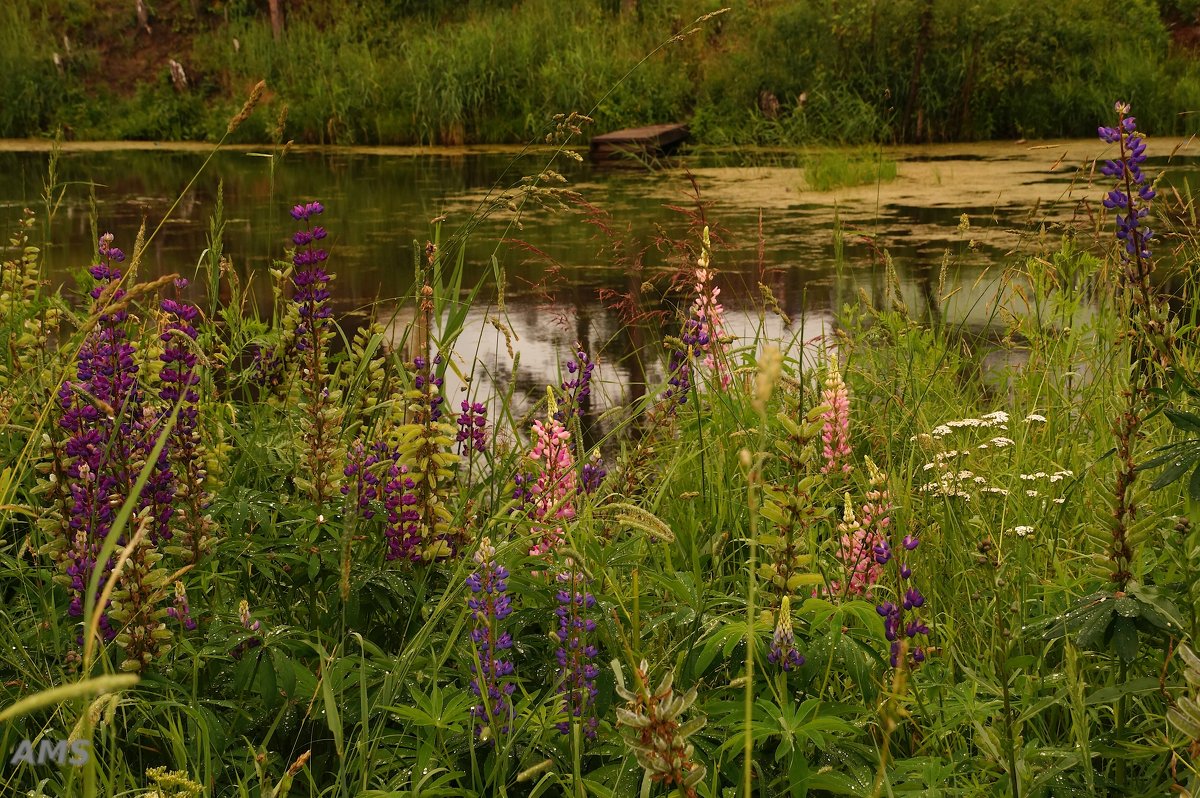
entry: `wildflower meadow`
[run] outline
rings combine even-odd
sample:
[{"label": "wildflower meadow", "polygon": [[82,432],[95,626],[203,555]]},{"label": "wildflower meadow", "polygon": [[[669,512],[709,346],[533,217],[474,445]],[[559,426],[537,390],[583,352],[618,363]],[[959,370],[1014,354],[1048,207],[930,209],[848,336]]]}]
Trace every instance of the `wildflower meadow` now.
[{"label": "wildflower meadow", "polygon": [[[93,260],[74,285],[47,278],[40,210],[12,219],[0,285],[0,795],[27,796],[795,796],[1200,796],[1200,580],[1200,469],[1193,199],[1163,190],[1145,162],[1155,145],[1124,103],[1096,123],[1108,156],[1098,164],[1091,225],[1041,239],[1038,252],[997,263],[991,339],[980,340],[942,314],[910,310],[885,272],[884,302],[856,296],[835,309],[836,325],[814,339],[768,335],[765,319],[783,314],[764,285],[755,335],[735,337],[723,304],[720,237],[698,217],[673,244],[674,286],[642,355],[663,378],[605,416],[612,422],[598,442],[586,427],[605,354],[581,344],[564,353],[560,375],[523,408],[504,390],[487,391],[464,330],[465,311],[487,291],[500,291],[492,325],[504,332],[503,273],[465,282],[464,233],[419,239],[401,258],[414,275],[402,326],[375,315],[351,329],[338,313],[337,236],[322,197],[291,197],[263,305],[225,258],[217,207],[208,248],[163,277],[145,278],[144,254],[159,228],[107,230],[98,219]],[[82,764],[54,759],[60,743],[87,753]]]}]

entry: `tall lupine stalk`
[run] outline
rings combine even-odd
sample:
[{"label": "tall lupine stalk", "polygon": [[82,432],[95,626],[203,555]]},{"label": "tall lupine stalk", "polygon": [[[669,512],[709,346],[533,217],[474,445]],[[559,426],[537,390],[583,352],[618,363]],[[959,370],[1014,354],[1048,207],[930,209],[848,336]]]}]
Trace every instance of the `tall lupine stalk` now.
[{"label": "tall lupine stalk", "polygon": [[552,633],[559,644],[556,654],[559,667],[558,691],[561,697],[561,713],[565,716],[555,727],[564,735],[569,733],[573,721],[580,723],[584,735],[589,739],[595,739],[599,723],[593,711],[597,690],[595,682],[599,670],[594,661],[598,651],[592,640],[597,623],[590,615],[596,604],[594,596],[586,587],[586,576],[571,564],[569,569],[558,574],[559,589],[556,594],[558,605],[555,611],[558,618],[558,630]]},{"label": "tall lupine stalk", "polygon": [[[405,423],[394,431],[395,457],[384,486],[385,504],[389,511],[387,533],[389,540],[388,559],[406,558],[412,561],[433,561],[453,557],[462,545],[461,535],[451,529],[452,516],[447,507],[448,495],[456,475],[455,468],[459,458],[453,451],[456,427],[443,416],[442,378],[434,370],[443,364],[442,355],[432,356],[429,335],[422,335],[423,354],[414,357],[410,365],[414,386],[406,392]],[[425,331],[431,330],[434,292],[428,278],[436,264],[437,248],[431,243],[426,246],[426,260],[419,272],[418,312]]]},{"label": "tall lupine stalk", "polygon": [[387,516],[385,524],[386,559],[390,561],[405,558],[410,560],[419,559],[419,542],[421,538],[421,516],[414,506],[417,502],[416,484],[409,472],[408,467],[400,462],[399,451],[392,451],[388,458],[382,486],[382,497]]},{"label": "tall lupine stalk", "polygon": [[615,676],[617,693],[627,704],[616,709],[618,723],[625,741],[644,770],[646,782],[641,794],[649,794],[648,784],[658,782],[669,788],[675,787],[683,798],[697,798],[696,786],[702,782],[706,774],[706,768],[694,759],[694,748],[688,738],[703,727],[706,721],[702,716],[683,723],[680,716],[695,703],[697,692],[694,687],[681,696],[674,695],[673,674],[668,671],[653,692],[649,687],[649,665],[644,659],[634,673],[635,689],[631,691],[626,685],[620,664],[614,659],[612,666]]},{"label": "tall lupine stalk", "polygon": [[[95,561],[122,504],[132,490],[136,474],[134,464],[140,459],[142,408],[134,346],[128,339],[128,311],[122,310],[100,314],[96,325],[86,338],[77,355],[76,380],[68,380],[59,388],[60,429],[67,439],[55,453],[56,464],[50,478],[66,511],[61,535],[50,543],[50,549],[65,573],[61,578],[71,595],[67,614],[74,618],[82,618],[86,589],[97,566],[102,570],[101,584],[114,564]],[[120,300],[126,292],[116,285],[122,274],[117,265],[124,261],[124,252],[112,245],[113,235],[105,233],[99,240],[99,262],[88,270],[96,283],[89,293],[97,310]],[[117,636],[105,606],[100,608],[99,629],[106,642]]]},{"label": "tall lupine stalk", "polygon": [[850,494],[845,494],[843,520],[836,526],[839,534],[836,556],[844,569],[845,581],[833,580],[830,585],[832,593],[840,593],[844,590],[848,595],[859,596],[865,595],[869,589],[879,581],[884,567],[875,560],[875,548],[884,542],[876,527],[865,527],[855,516]]},{"label": "tall lupine stalk", "polygon": [[340,487],[341,427],[344,411],[341,405],[341,392],[332,388],[327,362],[328,349],[333,336],[329,284],[334,277],[324,270],[329,253],[318,245],[328,234],[320,225],[306,226],[324,211],[324,205],[315,201],[293,206],[291,216],[304,227],[293,234],[293,304],[298,317],[294,342],[299,361],[299,408],[303,470],[295,479],[297,486],[309,493],[313,501],[320,505],[332,498]]},{"label": "tall lupine stalk", "polygon": [[572,418],[583,417],[586,406],[590,403],[592,375],[596,364],[591,360],[581,344],[576,344],[575,359],[570,360],[565,364],[569,376],[561,382],[563,400],[554,414],[555,420],[565,424]]},{"label": "tall lupine stalk", "polygon": [[924,661],[926,657],[921,638],[927,638],[930,631],[918,612],[924,605],[925,599],[912,580],[913,572],[908,557],[919,546],[919,540],[914,534],[906,534],[899,544],[899,552],[896,551],[890,538],[892,505],[887,487],[887,474],[866,458],[871,487],[863,507],[863,529],[875,533],[877,540],[872,549],[875,562],[880,568],[892,564],[894,568],[896,601],[882,601],[876,607],[876,611],[884,620],[886,636],[890,644],[890,665],[899,668],[901,651],[907,646],[908,660],[904,665],[915,667]]},{"label": "tall lupine stalk", "polygon": [[467,400],[461,400],[461,413],[457,419],[458,431],[456,437],[459,447],[459,456],[470,455],[471,451],[481,454],[486,451],[486,437],[487,409],[484,404]]},{"label": "tall lupine stalk", "polygon": [[723,306],[719,302],[720,288],[714,285],[715,272],[710,268],[711,258],[711,241],[709,229],[706,225],[702,233],[702,247],[693,276],[693,285],[695,296],[692,306],[692,318],[697,320],[706,340],[702,346],[705,356],[704,363],[719,381],[722,388],[727,388],[733,380],[727,359],[731,338],[727,332]]},{"label": "tall lupine stalk", "polygon": [[346,360],[341,365],[341,384],[353,389],[353,399],[349,404],[346,421],[346,436],[360,435],[370,430],[382,402],[391,394],[391,385],[382,343],[385,328],[375,320],[357,330],[351,342]]},{"label": "tall lupine stalk", "polygon": [[1136,456],[1137,442],[1142,438],[1141,425],[1149,408],[1151,393],[1158,380],[1153,372],[1155,361],[1164,368],[1170,368],[1174,360],[1175,322],[1170,319],[1166,303],[1155,295],[1151,282],[1154,265],[1149,244],[1154,234],[1146,222],[1155,192],[1147,182],[1142,167],[1147,157],[1145,136],[1136,130],[1136,120],[1129,116],[1129,104],[1118,102],[1115,107],[1118,122],[1115,127],[1099,127],[1100,140],[1119,146],[1118,158],[1106,161],[1100,169],[1103,174],[1116,179],[1117,185],[1103,200],[1104,206],[1116,213],[1116,236],[1121,245],[1122,270],[1117,295],[1120,318],[1126,320],[1132,342],[1133,365],[1127,387],[1122,390],[1125,407],[1114,422],[1113,429],[1117,444],[1116,471],[1112,514],[1102,520],[1111,533],[1108,555],[1111,566],[1109,577],[1117,591],[1124,591],[1131,580],[1136,541],[1131,531],[1137,518],[1138,504],[1134,484],[1137,477]]},{"label": "tall lupine stalk", "polygon": [[[430,366],[442,363],[439,355],[431,362],[421,355],[413,359],[414,387],[407,392],[407,422],[395,430],[397,459],[385,487],[385,506],[396,503],[395,497],[399,495],[399,505],[389,509],[389,559],[401,557],[414,561],[430,561],[448,558],[456,554],[462,542],[449,526],[452,516],[446,505],[458,458],[453,452],[455,427],[441,417],[441,379],[432,374]],[[398,510],[399,527],[390,523]]]},{"label": "tall lupine stalk", "polygon": [[[777,443],[788,472],[787,477],[763,488],[764,503],[761,508],[762,515],[774,528],[757,536],[757,543],[764,548],[763,561],[757,570],[758,577],[769,583],[777,601],[797,591],[804,585],[819,582],[819,577],[808,570],[814,558],[803,550],[810,531],[827,513],[818,499],[824,478],[818,473],[818,453],[814,444],[821,427],[821,414],[826,408],[819,406],[809,410],[798,418],[792,418],[799,408],[778,412],[776,419],[787,433],[787,438]],[[763,402],[761,413],[765,419],[766,408]]]},{"label": "tall lupine stalk", "polygon": [[525,483],[522,496],[528,498],[530,515],[534,522],[532,541],[529,552],[531,556],[544,556],[562,544],[564,531],[560,523],[575,518],[574,498],[578,487],[573,454],[570,442],[571,434],[553,415],[558,411],[551,391],[548,395],[551,413],[546,422],[535,420],[532,427],[533,447],[527,458],[540,466],[535,481]]},{"label": "tall lupine stalk", "polygon": [[153,531],[147,533],[143,526],[151,530],[157,528],[158,522],[151,507],[145,507],[140,514],[137,523],[138,527],[127,549],[131,547],[118,575],[108,611],[109,618],[117,623],[115,641],[124,651],[125,658],[120,667],[126,671],[142,671],[158,656],[169,650],[172,634],[166,625],[165,618],[170,617],[170,608],[161,604],[168,591],[168,572],[158,567],[163,557],[155,545]]},{"label": "tall lupine stalk", "polygon": [[[160,411],[164,418],[170,415],[178,402],[180,409],[165,451],[175,478],[171,484],[173,495],[169,499],[174,508],[173,526],[182,533],[167,550],[186,562],[197,563],[211,548],[215,541],[216,525],[207,511],[213,498],[205,486],[207,479],[206,455],[199,429],[200,374],[197,369],[196,330],[193,324],[200,313],[196,307],[177,298],[160,301],[163,323],[160,339],[164,346],[160,358],[159,380],[161,385],[158,395],[164,404]],[[178,292],[187,287],[187,280],[179,279],[174,282]]]},{"label": "tall lupine stalk", "polygon": [[26,209],[14,235],[9,240],[9,246],[17,252],[12,259],[0,262],[0,378],[8,388],[0,399],[0,427],[25,413],[30,407],[39,406],[48,398],[46,392],[58,386],[50,383],[49,375],[58,370],[46,366],[51,353],[47,345],[64,315],[57,296],[42,297],[40,250],[29,242],[29,231],[33,228],[35,218],[32,211]]},{"label": "tall lupine stalk", "polygon": [[685,321],[677,345],[673,345],[669,339],[670,351],[667,369],[668,375],[668,387],[661,397],[661,401],[665,404],[667,416],[674,416],[679,406],[686,403],[693,386],[693,358],[695,352],[705,349],[710,341],[708,335],[699,319],[692,318]]},{"label": "tall lupine stalk", "polygon": [[[169,593],[168,573],[159,567],[165,546],[181,523],[174,502],[189,489],[180,485],[180,478],[202,483],[204,475],[189,444],[195,431],[194,358],[189,350],[176,348],[175,334],[192,340],[195,309],[170,299],[163,306],[171,320],[160,368],[152,369],[162,385],[158,399],[170,406],[154,405],[143,395],[137,349],[131,341],[126,292],[119,284],[124,253],[113,245],[111,233],[99,240],[100,261],[89,270],[96,283],[90,292],[96,324],[86,336],[77,356],[76,379],[64,382],[57,393],[61,416],[57,427],[66,439],[53,447],[49,487],[52,501],[62,510],[61,518],[49,513],[44,521],[59,534],[46,547],[66,573],[58,577],[70,591],[69,616],[80,617],[90,598],[85,593],[94,576],[102,586],[118,561],[122,564],[107,605],[98,607],[97,627],[105,641],[115,640],[125,653],[122,670],[141,670],[168,648],[171,634],[163,620],[171,613],[162,605]],[[132,530],[116,543],[124,549],[120,556],[101,563],[96,560],[116,521],[119,510],[137,486],[137,477],[148,457],[154,456],[160,428],[179,404],[179,414],[139,494]]]},{"label": "tall lupine stalk", "polygon": [[836,355],[830,355],[822,396],[822,403],[828,407],[822,417],[821,440],[823,445],[822,454],[824,461],[820,471],[824,474],[848,474],[853,470],[850,462],[851,450],[849,443],[850,433],[850,415],[848,391],[840,372]]},{"label": "tall lupine stalk", "polygon": [[583,462],[579,473],[578,488],[582,493],[589,494],[597,490],[607,474],[599,449],[593,450],[590,456],[585,452],[583,432],[580,421],[590,403],[592,375],[596,366],[581,344],[576,343],[575,358],[566,363],[568,377],[561,382],[563,400],[554,414],[554,419],[572,431],[574,460],[576,464]]},{"label": "tall lupine stalk", "polygon": [[[10,239],[9,246],[20,254],[16,257],[0,263],[0,331],[5,332],[8,346],[4,347],[16,356],[20,348],[14,327],[27,313],[36,296],[40,283],[38,249],[29,244],[29,232],[36,218],[31,210],[26,208],[15,233]],[[19,372],[22,363],[20,357],[14,357],[14,364]]]},{"label": "tall lupine stalk", "polygon": [[477,569],[465,580],[470,592],[467,603],[472,615],[473,627],[471,635],[474,651],[471,686],[479,701],[472,709],[476,736],[483,739],[487,728],[497,729],[501,734],[507,734],[512,714],[512,698],[516,685],[511,678],[514,671],[512,663],[503,653],[512,647],[512,635],[501,627],[511,611],[511,601],[507,594],[508,569],[496,562],[496,551],[488,537],[483,537],[474,558]]}]

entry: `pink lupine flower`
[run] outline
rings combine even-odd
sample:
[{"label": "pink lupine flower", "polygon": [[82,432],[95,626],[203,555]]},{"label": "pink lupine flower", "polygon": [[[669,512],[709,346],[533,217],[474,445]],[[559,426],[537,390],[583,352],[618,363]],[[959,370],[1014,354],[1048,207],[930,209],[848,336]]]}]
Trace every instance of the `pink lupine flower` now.
[{"label": "pink lupine flower", "polygon": [[692,308],[692,317],[698,321],[701,329],[707,334],[707,343],[703,348],[705,352],[704,364],[720,379],[722,388],[728,388],[733,379],[725,355],[729,349],[729,337],[726,327],[723,305],[718,302],[720,288],[712,284],[714,273],[705,267],[708,261],[706,251],[700,261],[701,267],[696,270],[694,286],[696,293]]},{"label": "pink lupine flower", "polygon": [[720,288],[712,284],[715,274],[709,267],[711,254],[711,242],[709,230],[706,226],[702,234],[702,248],[695,272],[693,285],[696,294],[691,310],[692,319],[699,323],[699,329],[707,339],[698,349],[705,353],[704,363],[720,380],[722,388],[727,388],[733,380],[726,355],[729,350],[731,338],[727,331],[723,307],[719,302]]},{"label": "pink lupine flower", "polygon": [[822,416],[823,425],[821,435],[823,446],[823,457],[825,462],[821,469],[822,474],[837,473],[849,473],[852,469],[849,459],[851,454],[849,442],[849,401],[848,392],[837,365],[836,358],[831,358],[822,394],[822,402],[829,408]]},{"label": "pink lupine flower", "polygon": [[[892,504],[886,482],[886,474],[877,468],[873,461],[868,457],[866,461],[870,477],[870,488],[866,495],[866,500],[862,506],[862,516],[861,523],[864,529],[875,534],[880,539],[875,546],[878,561],[882,547],[889,549]],[[881,560],[881,565],[887,560]]]},{"label": "pink lupine flower", "polygon": [[[576,472],[569,442],[571,433],[552,414],[547,422],[535,421],[533,425],[534,446],[528,457],[541,465],[540,473],[533,485],[528,488],[531,499],[531,515],[537,521],[570,520],[576,515],[572,500],[576,492]],[[531,556],[541,556],[561,544],[563,532],[561,525],[553,528],[534,526],[535,541],[530,550]]]},{"label": "pink lupine flower", "polygon": [[871,586],[878,582],[883,571],[883,566],[875,561],[874,551],[884,540],[873,525],[865,525],[856,519],[850,497],[846,494],[843,521],[837,525],[840,536],[836,557],[844,565],[846,582],[831,580],[831,593],[841,593],[844,588],[848,595],[865,595]]}]

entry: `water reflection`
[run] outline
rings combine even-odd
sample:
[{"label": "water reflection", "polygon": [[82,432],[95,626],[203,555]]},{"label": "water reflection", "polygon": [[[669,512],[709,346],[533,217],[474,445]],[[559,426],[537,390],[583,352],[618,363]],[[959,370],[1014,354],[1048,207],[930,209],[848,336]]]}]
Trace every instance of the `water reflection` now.
[{"label": "water reflection", "polygon": [[[1002,300],[995,297],[1002,264],[1017,262],[1034,247],[1032,230],[1077,224],[1104,191],[1091,184],[1092,160],[1105,152],[1100,142],[1073,141],[1042,144],[951,145],[886,151],[898,164],[896,181],[821,193],[808,190],[791,154],[774,153],[761,164],[721,165],[722,156],[690,156],[661,171],[601,170],[560,157],[554,164],[584,201],[559,211],[534,210],[519,218],[503,207],[481,222],[471,218],[495,193],[548,166],[548,153],[315,149],[293,152],[276,165],[263,152],[232,150],[220,152],[190,190],[183,191],[206,156],[205,150],[150,145],[145,149],[67,151],[58,163],[65,190],[48,232],[47,265],[59,281],[90,261],[94,224],[128,250],[143,219],[153,229],[178,195],[181,202],[146,254],[143,275],[193,274],[204,253],[220,184],[224,186],[225,251],[262,308],[271,298],[267,268],[283,254],[292,224],[286,210],[298,199],[324,200],[338,308],[345,313],[375,304],[387,319],[413,285],[413,243],[433,236],[430,220],[443,216],[442,236],[473,227],[465,252],[466,284],[488,281],[458,343],[463,372],[475,374],[470,392],[506,391],[515,380],[516,414],[542,395],[579,341],[598,361],[592,418],[634,401],[664,381],[661,332],[678,332],[671,305],[686,305],[686,297],[641,291],[642,282],[678,269],[676,257],[658,245],[665,238],[686,236],[693,180],[724,242],[714,258],[731,327],[746,346],[760,327],[769,336],[802,343],[830,331],[835,311],[861,291],[883,302],[885,251],[893,261],[903,300],[915,313],[940,310],[952,325],[981,330],[995,322]],[[39,210],[49,154],[0,142],[0,221],[11,227],[25,205]],[[488,321],[496,313],[492,258],[505,270],[504,301],[521,360],[515,375],[503,335]],[[613,305],[622,294],[638,298],[643,312],[667,311],[655,322],[627,325]],[[766,282],[793,324],[760,312],[759,281]],[[611,239],[587,222],[592,208],[603,209]],[[455,407],[465,383],[453,374],[446,383]],[[1196,158],[1176,155],[1171,167],[1194,170]],[[948,284],[937,288],[946,252],[951,254]],[[1168,153],[1177,142],[1155,140],[1153,152]],[[390,329],[392,335],[412,312],[399,310]],[[958,227],[963,213],[971,218],[968,232]],[[614,237],[625,257],[613,258]]]}]

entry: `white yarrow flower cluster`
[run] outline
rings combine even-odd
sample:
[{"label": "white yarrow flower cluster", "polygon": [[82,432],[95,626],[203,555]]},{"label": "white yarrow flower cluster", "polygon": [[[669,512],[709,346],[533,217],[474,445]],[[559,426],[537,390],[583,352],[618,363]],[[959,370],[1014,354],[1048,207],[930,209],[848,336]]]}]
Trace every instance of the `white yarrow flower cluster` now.
[{"label": "white yarrow flower cluster", "polygon": [[[922,493],[970,500],[973,495],[984,495],[1002,498],[1010,496],[1010,487],[989,484],[989,479],[963,467],[969,464],[963,461],[969,456],[984,457],[978,453],[1015,447],[1015,440],[1004,435],[994,435],[984,442],[935,452],[930,461],[922,465],[922,472],[930,472],[930,480],[918,488]],[[1007,431],[1010,417],[1005,411],[996,411],[977,418],[958,419],[939,424],[928,433],[914,436],[909,439],[929,448],[938,448],[943,439],[959,430],[978,429],[991,429],[1002,432]],[[1030,474],[1018,474],[1020,481],[1027,483],[1043,480],[1056,483],[1074,475],[1067,469],[1048,473],[1040,470]],[[1046,423],[1046,416],[1032,412],[1023,418],[1026,423]],[[1043,495],[1031,485],[1024,485],[1020,488],[1028,498],[1039,498]],[[1063,504],[1066,498],[1047,496],[1054,504]]]}]

